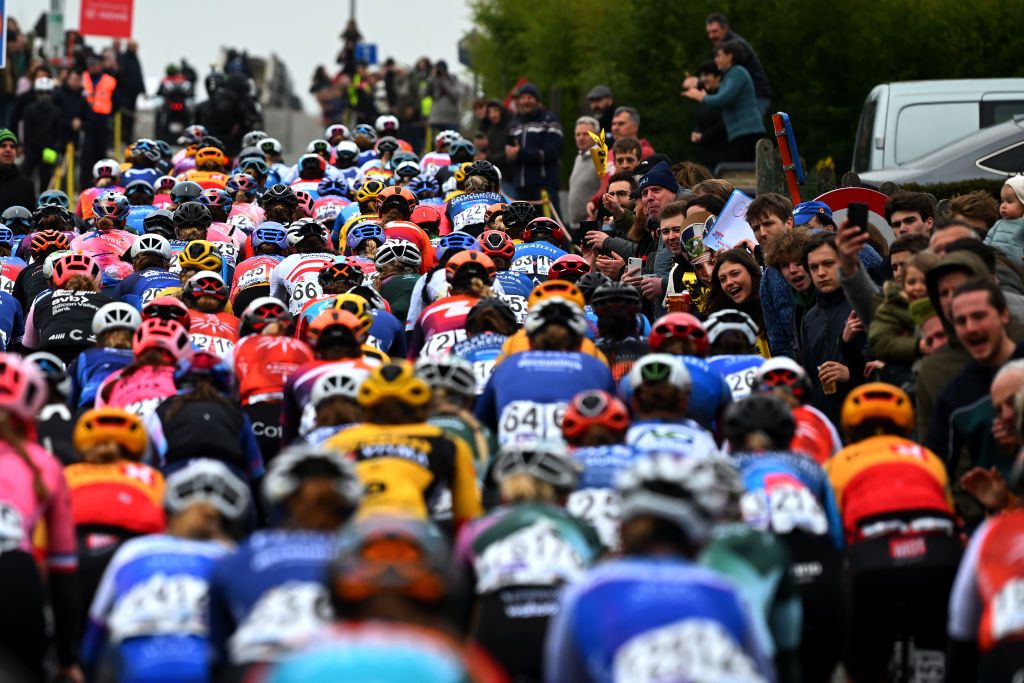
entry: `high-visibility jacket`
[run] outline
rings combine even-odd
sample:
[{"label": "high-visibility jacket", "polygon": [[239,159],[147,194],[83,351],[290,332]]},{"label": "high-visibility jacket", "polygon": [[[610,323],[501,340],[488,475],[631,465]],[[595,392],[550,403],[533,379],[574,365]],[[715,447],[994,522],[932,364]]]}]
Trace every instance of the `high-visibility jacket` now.
[{"label": "high-visibility jacket", "polygon": [[94,113],[102,115],[110,115],[113,110],[113,97],[117,82],[113,76],[104,73],[99,79],[98,83],[94,85],[91,74],[86,72],[83,76],[84,95]]}]

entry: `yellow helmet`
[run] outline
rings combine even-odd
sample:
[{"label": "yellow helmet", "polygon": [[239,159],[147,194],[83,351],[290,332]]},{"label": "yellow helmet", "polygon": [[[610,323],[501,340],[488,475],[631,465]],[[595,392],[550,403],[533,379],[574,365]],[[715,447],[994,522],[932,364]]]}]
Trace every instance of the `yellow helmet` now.
[{"label": "yellow helmet", "polygon": [[222,267],[223,261],[214,243],[204,240],[195,240],[186,244],[179,255],[178,262],[181,269],[192,268],[204,271],[219,271]]},{"label": "yellow helmet", "polygon": [[575,304],[582,310],[585,306],[585,299],[581,290],[574,284],[566,280],[549,280],[537,285],[530,293],[527,302],[528,310],[533,308],[538,302],[557,297],[565,299]]},{"label": "yellow helmet", "polygon": [[367,334],[374,321],[369,304],[365,298],[359,295],[350,293],[346,293],[333,296],[333,300],[328,309],[343,310],[353,314],[360,321],[361,327],[361,334]]},{"label": "yellow helmet", "polygon": [[80,452],[98,443],[113,441],[137,458],[141,458],[145,451],[148,442],[147,433],[139,417],[120,408],[110,407],[93,408],[82,414],[76,423],[73,434],[73,443],[75,450]]},{"label": "yellow helmet", "polygon": [[359,404],[365,407],[372,407],[389,398],[394,398],[412,407],[422,407],[431,399],[431,389],[425,381],[416,376],[412,363],[405,360],[393,360],[374,369],[360,386],[358,397]]},{"label": "yellow helmet", "polygon": [[357,203],[361,204],[371,199],[376,200],[376,198],[385,188],[384,183],[376,179],[367,179],[356,192],[355,199]]},{"label": "yellow helmet", "polygon": [[453,176],[457,184],[462,184],[465,180],[467,171],[471,164],[469,161],[464,163],[460,164],[458,168],[454,171]]},{"label": "yellow helmet", "polygon": [[873,382],[860,385],[855,388],[847,395],[841,411],[841,420],[843,429],[848,431],[856,428],[869,421],[886,421],[908,434],[915,427],[914,409],[909,397],[903,390],[896,386],[881,382]]}]

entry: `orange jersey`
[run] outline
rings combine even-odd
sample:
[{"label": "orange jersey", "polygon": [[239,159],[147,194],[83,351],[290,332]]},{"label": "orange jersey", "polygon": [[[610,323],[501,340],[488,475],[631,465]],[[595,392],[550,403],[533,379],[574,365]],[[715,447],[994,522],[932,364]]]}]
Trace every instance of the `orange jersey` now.
[{"label": "orange jersey", "polygon": [[982,606],[982,615],[978,631],[979,650],[984,653],[1000,642],[1010,638],[1019,639],[1024,636],[1024,553],[1021,548],[1024,537],[1024,509],[1019,508],[1001,514],[991,519],[985,527],[977,532],[984,535],[976,541],[981,544],[977,555],[976,570],[978,591]]},{"label": "orange jersey", "polygon": [[907,439],[893,436],[875,436],[848,446],[836,454],[825,466],[833,487],[847,539],[852,541],[858,538],[860,522],[889,514],[919,511],[954,515],[946,470],[941,460],[926,448]]},{"label": "orange jersey", "polygon": [[107,464],[76,463],[65,468],[65,476],[69,487],[73,517],[76,527],[92,525],[117,528],[140,534],[157,533],[162,531],[166,524],[163,506],[165,480],[159,471],[145,464],[123,461]]},{"label": "orange jersey", "polygon": [[244,405],[254,402],[269,400],[278,401],[282,399],[284,386],[289,376],[299,367],[313,360],[313,352],[305,342],[294,338],[252,334],[242,339],[234,349],[235,370],[239,385],[240,401]]},{"label": "orange jersey", "polygon": [[214,171],[208,171],[192,170],[187,172],[180,177],[181,180],[196,182],[204,189],[224,189],[229,176],[223,173]]},{"label": "orange jersey", "polygon": [[230,358],[238,339],[239,319],[232,314],[227,312],[207,313],[194,310],[189,310],[190,324],[189,335],[195,347],[211,352],[223,358]]}]

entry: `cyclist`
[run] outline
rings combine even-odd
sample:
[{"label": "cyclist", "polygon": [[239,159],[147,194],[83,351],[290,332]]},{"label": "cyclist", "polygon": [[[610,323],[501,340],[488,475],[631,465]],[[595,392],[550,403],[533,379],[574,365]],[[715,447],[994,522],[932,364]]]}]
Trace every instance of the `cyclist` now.
[{"label": "cyclist", "polygon": [[[521,232],[523,243],[517,245],[513,261],[512,269],[524,273],[536,283],[547,281],[551,264],[567,253],[566,248],[570,243],[563,228],[553,220],[542,216],[533,219],[523,227]],[[515,236],[510,229],[510,235]]]},{"label": "cyclist", "polygon": [[168,240],[157,234],[143,234],[136,238],[129,252],[134,272],[121,281],[111,292],[113,297],[138,309],[145,303],[157,296],[159,292],[179,285],[179,277],[169,272],[172,250]]},{"label": "cyclist", "polygon": [[0,223],[0,290],[9,294],[13,292],[14,284],[19,274],[28,265],[19,257],[11,255],[15,242],[15,236],[12,230]]},{"label": "cyclist", "polygon": [[377,250],[386,240],[386,233],[383,227],[378,223],[378,218],[374,218],[357,222],[347,230],[345,250],[346,255],[356,258],[357,262],[361,263],[365,271],[372,269],[372,263]]},{"label": "cyclist", "polygon": [[324,294],[317,278],[321,271],[335,260],[335,255],[329,251],[327,233],[321,225],[312,221],[306,223],[298,222],[289,224],[286,235],[291,253],[272,269],[270,275],[270,294],[288,305],[290,314],[297,315],[305,303]]},{"label": "cyclist", "polygon": [[247,486],[222,463],[211,460],[195,460],[166,479],[167,532],[128,540],[116,552],[104,574],[89,612],[89,623],[83,644],[83,660],[91,680],[210,680],[211,653],[207,609],[210,578],[217,562],[231,552],[230,542],[249,507],[250,497]]},{"label": "cyclist", "polygon": [[342,308],[368,320],[369,327],[366,352],[383,359],[386,355],[405,356],[406,344],[402,323],[386,309],[386,303],[373,289],[355,284],[362,280],[361,272],[351,258],[339,257],[334,263],[321,271],[318,280],[325,294],[305,304],[299,314],[297,332],[301,337],[309,322],[320,313],[331,308]]},{"label": "cyclist", "polygon": [[208,234],[211,240],[219,242],[227,242],[233,244],[236,249],[241,249],[246,242],[247,234],[235,226],[228,223],[228,216],[233,206],[233,200],[226,189],[212,188],[203,191],[198,202],[206,206],[211,215],[212,221],[208,229]]},{"label": "cyclist", "polygon": [[403,323],[403,332],[415,284],[419,280],[422,263],[422,254],[415,244],[402,240],[394,240],[388,239],[377,251],[374,262],[378,275],[376,285],[395,317]]},{"label": "cyclist", "polygon": [[643,304],[643,300],[638,290],[630,285],[614,282],[597,288],[590,301],[590,306],[598,318],[598,337],[595,343],[597,347],[609,361],[613,376],[616,381],[627,375],[636,361],[648,352],[648,343],[643,337],[637,323]]},{"label": "cyclist", "polygon": [[266,217],[263,211],[256,202],[262,188],[254,176],[244,172],[232,174],[224,187],[233,201],[228,217],[227,222],[232,225],[251,228],[266,222]]},{"label": "cyclist", "polygon": [[425,381],[431,388],[428,423],[442,428],[446,434],[462,439],[471,449],[474,462],[480,470],[486,465],[491,453],[496,452],[497,443],[492,432],[480,423],[471,411],[477,394],[477,384],[473,364],[453,353],[440,356],[423,357],[416,361],[415,370],[417,376]]},{"label": "cyclist", "polygon": [[348,454],[355,462],[366,491],[365,508],[386,509],[446,523],[453,528],[479,515],[481,509],[471,451],[463,440],[446,436],[442,429],[426,422],[431,394],[430,386],[415,375],[412,364],[405,361],[392,361],[375,368],[360,385],[358,399],[364,410],[364,422],[342,431],[325,443],[326,447]]},{"label": "cyclist", "polygon": [[126,219],[126,229],[136,234],[141,234],[145,231],[143,221],[145,216],[158,208],[154,205],[155,197],[155,192],[152,185],[144,180],[135,180],[126,184],[124,194],[130,205],[129,213]]},{"label": "cyclist", "polygon": [[181,177],[183,181],[195,182],[203,189],[217,188],[223,189],[229,177],[227,173],[230,161],[222,149],[213,143],[215,138],[207,137],[202,140],[194,156],[196,168],[186,172]]},{"label": "cyclist", "polygon": [[434,149],[423,156],[420,161],[421,167],[425,173],[436,176],[440,170],[449,166],[452,162],[448,152],[451,144],[456,141],[463,138],[457,131],[451,130],[444,130],[437,133],[434,138]]},{"label": "cyclist", "polygon": [[472,521],[460,531],[453,558],[465,593],[472,595],[469,633],[515,680],[542,680],[544,638],[550,617],[558,611],[559,598],[563,585],[581,578],[602,552],[601,544],[592,527],[570,515],[564,508],[568,494],[575,488],[578,475],[574,462],[561,444],[536,443],[506,448],[495,459],[492,470],[503,504],[479,520]]},{"label": "cyclist", "polygon": [[464,358],[472,364],[477,382],[477,394],[482,393],[495,367],[506,339],[519,328],[516,316],[504,299],[493,297],[478,299],[466,316],[464,328],[466,332],[466,339],[455,344],[450,352]]},{"label": "cyclist", "polygon": [[310,404],[315,408],[315,427],[304,436],[305,443],[319,446],[343,430],[362,421],[362,409],[358,402],[358,391],[361,384],[368,374],[365,370],[344,365],[330,366],[314,383],[310,396]]},{"label": "cyclist", "polygon": [[[527,302],[527,321],[531,310],[538,305],[550,299],[560,299],[568,302],[582,310],[585,305],[585,300],[582,293],[577,286],[566,281],[557,280],[544,282],[536,286],[531,292]],[[498,358],[499,363],[506,357],[535,347],[525,326],[513,333],[504,344],[502,351],[502,356]],[[606,359],[603,354],[587,336],[590,329],[584,316],[583,327],[583,336],[578,341],[574,348],[607,363]]]},{"label": "cyclist", "polygon": [[194,348],[208,351],[224,359],[229,359],[238,340],[239,321],[237,317],[225,311],[227,303],[228,289],[220,275],[213,272],[199,272],[191,277],[182,289],[181,299],[189,308],[190,323],[189,334]]},{"label": "cyclist", "polygon": [[724,460],[702,454],[684,458],[662,454],[641,458],[620,478],[619,489],[622,500],[622,559],[601,563],[564,591],[559,612],[548,628],[544,678],[549,681],[676,680],[726,680],[763,681],[773,679],[772,666],[759,642],[748,607],[733,583],[716,572],[694,565],[695,558],[711,537],[715,523],[735,516],[735,505],[742,487],[734,469]]},{"label": "cyclist", "polygon": [[318,221],[332,226],[343,208],[351,204],[349,197],[350,189],[348,182],[343,178],[323,178],[316,188],[317,196],[314,205],[314,218]]},{"label": "cyclist", "polygon": [[909,397],[898,387],[882,383],[866,383],[854,388],[844,401],[841,417],[849,445],[834,456],[826,465],[839,508],[847,543],[846,562],[851,610],[847,648],[843,658],[844,667],[855,680],[880,680],[884,674],[896,640],[913,637],[917,660],[941,663],[947,620],[947,600],[962,552],[945,467],[937,456],[908,438],[915,428],[914,411]]},{"label": "cyclist", "polygon": [[38,294],[50,287],[50,273],[44,272],[44,268],[47,258],[55,252],[70,251],[70,238],[62,232],[47,229],[37,232],[32,236],[29,248],[30,257],[28,265],[19,272],[11,292],[21,306],[23,311],[27,311]]},{"label": "cyclist", "polygon": [[775,535],[784,542],[792,559],[792,574],[802,602],[803,624],[800,639],[800,669],[807,680],[829,680],[840,659],[845,633],[845,602],[842,561],[843,537],[842,526],[829,480],[820,465],[803,455],[788,450],[797,426],[787,404],[780,398],[764,394],[754,394],[730,406],[725,415],[724,431],[746,489],[741,502],[743,517],[748,525]]},{"label": "cyclist", "polygon": [[709,345],[714,348],[712,354],[707,357],[707,363],[711,370],[719,374],[727,384],[733,401],[737,401],[749,395],[755,385],[754,380],[759,367],[766,361],[757,351],[756,323],[744,312],[733,309],[719,310],[710,316],[706,323]]},{"label": "cyclist", "polygon": [[286,225],[296,219],[295,212],[298,205],[298,200],[293,190],[285,184],[278,183],[269,186],[259,198],[260,208],[265,212],[266,220],[272,221]]},{"label": "cyclist", "polygon": [[267,221],[256,228],[249,237],[249,242],[253,255],[241,261],[235,268],[229,298],[229,302],[233,310],[245,310],[254,300],[268,296],[270,292],[270,276],[274,268],[281,263],[289,246],[285,229],[281,224]]},{"label": "cyclist", "polygon": [[521,313],[525,318],[526,300],[534,286],[534,282],[526,274],[510,269],[516,248],[508,234],[497,230],[486,230],[480,234],[478,240],[482,251],[494,261],[497,271],[496,279],[502,284],[506,300],[517,297],[516,302],[521,299]]},{"label": "cyclist", "polygon": [[486,228],[486,211],[492,205],[506,200],[498,191],[501,177],[493,164],[485,160],[478,160],[466,165],[464,173],[465,192],[449,199],[442,215],[442,232],[446,231],[448,225],[452,231],[464,231],[478,237]]},{"label": "cyclist", "polygon": [[416,246],[422,258],[420,269],[421,274],[427,272],[434,266],[434,248],[427,233],[415,223],[408,220],[394,220],[384,223],[386,241],[397,240],[408,242]]},{"label": "cyclist", "polygon": [[333,166],[338,171],[341,178],[348,182],[350,186],[354,186],[354,184],[363,180],[363,175],[357,163],[359,153],[359,149],[355,142],[348,140],[343,140],[336,145]]},{"label": "cyclist", "polygon": [[202,272],[209,272],[221,274],[222,279],[224,273],[228,271],[227,263],[221,255],[220,248],[213,243],[205,240],[193,240],[183,245],[180,252],[177,256],[177,272],[181,286],[177,288],[168,288],[162,291],[161,295],[173,295],[180,298],[181,294],[181,289],[195,275]]},{"label": "cyclist", "polygon": [[92,406],[100,386],[112,373],[130,364],[133,360],[132,343],[134,332],[143,322],[136,308],[124,303],[114,302],[105,305],[96,311],[92,320],[92,331],[96,341],[96,346],[85,350],[73,360],[69,367],[68,373],[71,379],[71,385],[68,400],[70,406],[75,409]]},{"label": "cyclist", "polygon": [[94,221],[95,229],[74,238],[71,242],[71,248],[74,252],[92,256],[103,271],[105,285],[110,285],[132,273],[130,265],[122,261],[123,255],[128,251],[134,242],[136,236],[125,229],[130,206],[126,197],[119,192],[108,192],[96,198],[93,203]]},{"label": "cyclist", "polygon": [[219,562],[211,575],[209,589],[210,637],[223,672],[220,680],[240,680],[257,665],[275,661],[322,628],[329,618],[329,595],[322,580],[336,552],[336,531],[358,507],[363,489],[352,464],[336,453],[298,445],[283,451],[272,463],[262,484],[263,496],[275,522],[273,528],[257,531],[241,544],[236,552]]},{"label": "cyclist", "polygon": [[134,361],[120,370],[113,372],[101,385],[96,398],[96,407],[110,406],[123,408],[139,416],[144,416],[152,412],[162,400],[177,393],[174,378],[175,364],[190,353],[192,349],[186,328],[174,321],[157,318],[152,318],[143,321],[135,333],[132,346]]},{"label": "cyclist", "polygon": [[460,252],[469,250],[480,251],[480,246],[477,240],[467,233],[456,232],[440,237],[435,248],[434,266],[424,274],[416,284],[412,293],[406,325],[406,332],[412,332],[423,308],[445,295],[449,287],[447,279],[446,265],[450,259]]},{"label": "cyclist", "polygon": [[91,221],[95,218],[94,209],[94,201],[107,192],[123,192],[123,188],[118,184],[121,172],[120,164],[114,159],[107,158],[99,161],[93,165],[92,174],[94,181],[94,186],[81,191],[76,204],[76,214],[85,221]]}]

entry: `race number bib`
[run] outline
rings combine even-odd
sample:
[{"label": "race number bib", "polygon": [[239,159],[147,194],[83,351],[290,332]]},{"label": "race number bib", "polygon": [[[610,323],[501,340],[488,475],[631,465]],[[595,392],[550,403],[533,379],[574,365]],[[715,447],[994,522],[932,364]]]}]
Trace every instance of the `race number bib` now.
[{"label": "race number bib", "polygon": [[487,204],[475,204],[454,216],[452,223],[455,231],[461,231],[468,227],[485,223]]},{"label": "race number bib", "polygon": [[614,550],[619,550],[620,498],[618,493],[615,489],[607,488],[589,488],[575,491],[569,495],[566,508],[571,515],[590,524],[597,532],[602,544],[607,548]]},{"label": "race number bib", "polygon": [[1008,636],[1024,632],[1024,578],[1015,578],[1006,583],[993,599],[990,604],[991,620],[991,634],[993,641],[998,641]]},{"label": "race number bib", "polygon": [[256,603],[245,620],[230,639],[229,646],[233,662],[239,664],[274,660],[296,642],[300,642],[319,630],[331,617],[329,597],[324,586],[317,582],[289,581],[266,592]]},{"label": "race number bib", "polygon": [[496,359],[480,360],[473,362],[473,369],[477,384],[476,389],[477,396],[482,394],[493,373],[496,366]]},{"label": "race number bib", "polygon": [[14,280],[5,275],[0,276],[0,290],[8,293],[9,294],[13,294],[14,284]]},{"label": "race number bib", "polygon": [[429,357],[435,355],[447,355],[457,343],[463,341],[467,338],[467,334],[465,330],[460,328],[455,330],[440,332],[429,337],[425,342],[420,352],[420,357]]},{"label": "race number bib", "polygon": [[552,586],[575,579],[585,573],[585,565],[579,555],[561,535],[554,523],[549,520],[542,519],[487,546],[476,562],[477,593],[481,594],[512,586]]},{"label": "race number bib", "polygon": [[546,403],[538,403],[530,401],[513,401],[506,405],[500,416],[498,436],[499,444],[503,447],[539,441],[558,441],[562,439],[561,426],[567,404],[566,402]]},{"label": "race number bib", "polygon": [[524,325],[527,313],[527,299],[518,295],[504,294],[500,297],[511,309],[514,314],[519,325]]},{"label": "race number bib", "polygon": [[744,520],[753,527],[779,534],[786,534],[796,531],[802,531],[814,535],[825,535],[828,531],[828,521],[820,503],[808,489],[798,483],[778,483],[766,485],[765,489],[748,492],[741,498],[741,508]]},{"label": "race number bib", "polygon": [[293,282],[290,293],[289,308],[289,312],[294,316],[299,314],[306,302],[319,297],[323,295],[322,289],[318,281],[315,279],[305,279]]},{"label": "race number bib", "polygon": [[223,359],[230,359],[236,343],[226,338],[196,333],[189,335],[194,346],[198,348],[214,354]]},{"label": "race number bib", "polygon": [[758,368],[756,367],[750,367],[734,373],[723,376],[729,388],[733,401],[738,401],[750,394],[754,379]]},{"label": "race number bib", "polygon": [[270,270],[266,264],[261,264],[246,271],[239,276],[236,291],[240,291],[250,287],[269,283]]},{"label": "race number bib", "polygon": [[134,586],[114,607],[109,622],[112,641],[118,642],[128,638],[169,634],[205,636],[207,632],[206,615],[206,605],[208,598],[207,581],[191,575],[169,575],[158,573],[142,583]]},{"label": "race number bib", "polygon": [[524,255],[514,260],[510,266],[510,270],[524,273],[535,279],[539,278],[543,279],[547,277],[552,261],[551,257],[540,255],[536,256],[530,255]]},{"label": "race number bib", "polygon": [[15,550],[21,547],[25,534],[25,529],[22,514],[17,508],[7,502],[0,502],[0,552]]}]

